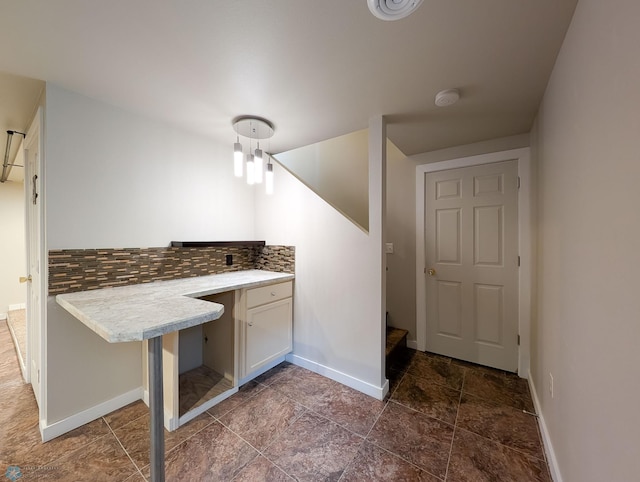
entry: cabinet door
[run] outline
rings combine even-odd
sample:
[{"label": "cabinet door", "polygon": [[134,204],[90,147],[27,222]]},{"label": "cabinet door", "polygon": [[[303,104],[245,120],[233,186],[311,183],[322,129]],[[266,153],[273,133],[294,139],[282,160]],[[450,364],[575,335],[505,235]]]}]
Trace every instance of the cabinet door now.
[{"label": "cabinet door", "polygon": [[292,298],[288,298],[247,310],[247,316],[245,354],[245,375],[249,374],[275,359],[288,353],[292,350]]}]

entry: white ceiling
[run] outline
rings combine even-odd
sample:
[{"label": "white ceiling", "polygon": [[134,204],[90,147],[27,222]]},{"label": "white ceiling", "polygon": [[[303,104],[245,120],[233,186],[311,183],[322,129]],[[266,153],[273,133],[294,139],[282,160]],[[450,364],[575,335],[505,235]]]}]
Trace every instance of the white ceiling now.
[{"label": "white ceiling", "polygon": [[[269,147],[274,154],[365,128],[371,115],[389,115],[388,136],[406,155],[529,131],[577,0],[426,0],[412,16],[393,22],[380,21],[369,12],[366,0],[136,0],[113,0],[98,2],[82,0],[24,1],[0,0],[0,71],[49,81],[73,91],[231,143],[235,138],[230,119],[250,113],[271,119],[277,129]],[[445,109],[435,107],[433,97],[441,89],[458,87],[463,95],[459,103]]]}]

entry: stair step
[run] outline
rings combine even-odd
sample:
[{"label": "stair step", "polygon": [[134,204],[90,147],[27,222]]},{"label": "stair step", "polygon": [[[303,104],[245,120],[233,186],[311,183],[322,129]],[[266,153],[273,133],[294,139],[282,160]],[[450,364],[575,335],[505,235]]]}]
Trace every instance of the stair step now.
[{"label": "stair step", "polygon": [[408,334],[407,330],[390,327],[387,327],[386,336],[386,352],[385,354],[387,358],[396,348],[401,346],[406,347],[406,339]]}]

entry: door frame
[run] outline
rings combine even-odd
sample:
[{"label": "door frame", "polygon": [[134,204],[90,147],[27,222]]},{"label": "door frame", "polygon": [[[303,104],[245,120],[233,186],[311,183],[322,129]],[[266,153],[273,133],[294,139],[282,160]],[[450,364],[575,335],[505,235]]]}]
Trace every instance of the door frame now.
[{"label": "door frame", "polygon": [[[39,262],[40,282],[37,286],[29,282],[27,300],[27,359],[27,382],[31,382],[33,376],[38,376],[31,371],[32,360],[33,332],[32,325],[34,321],[30,316],[34,309],[38,310],[39,318],[39,363],[40,379],[38,384],[39,418],[41,422],[46,412],[46,372],[43,368],[46,355],[46,298],[48,273],[45,238],[44,191],[44,177],[43,148],[44,144],[43,119],[43,108],[39,106],[28,130],[24,142],[25,151],[29,150],[29,146],[33,143],[32,138],[37,135],[38,155],[36,161],[36,168],[39,178],[39,186],[36,221],[39,228],[39,236],[35,239],[37,253],[31,252],[31,240],[34,235],[30,228],[30,189],[27,183],[31,182],[32,175],[30,162],[25,155],[25,223],[27,250],[27,266],[30,271],[32,256],[39,254]],[[31,290],[39,290],[39,306],[35,307],[31,306],[32,299]]]},{"label": "door frame", "polygon": [[518,349],[518,374],[525,379],[529,373],[530,359],[530,338],[532,282],[532,215],[530,149],[528,147],[420,165],[416,166],[416,338],[417,350],[426,351],[426,258],[424,232],[425,224],[426,173],[462,168],[506,161],[517,160],[520,185],[518,192],[518,250],[520,258],[518,299],[518,332],[520,336],[520,343]]}]

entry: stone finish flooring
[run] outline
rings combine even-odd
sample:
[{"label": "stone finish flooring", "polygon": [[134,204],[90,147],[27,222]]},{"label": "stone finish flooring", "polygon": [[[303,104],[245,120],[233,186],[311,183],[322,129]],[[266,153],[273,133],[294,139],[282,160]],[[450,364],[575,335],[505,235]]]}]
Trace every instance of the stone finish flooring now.
[{"label": "stone finish flooring", "polygon": [[[521,411],[533,409],[526,381],[509,374],[406,349],[390,371],[391,391],[381,402],[300,367],[284,363],[242,387],[239,392],[173,433],[166,432],[166,480],[205,481],[497,481],[550,481],[535,417]],[[23,476],[18,480],[87,480],[142,481],[149,478],[148,409],[139,401],[44,444],[40,443],[37,408],[30,386],[23,384],[7,326],[0,321],[0,477],[11,466],[17,467]]]}]

